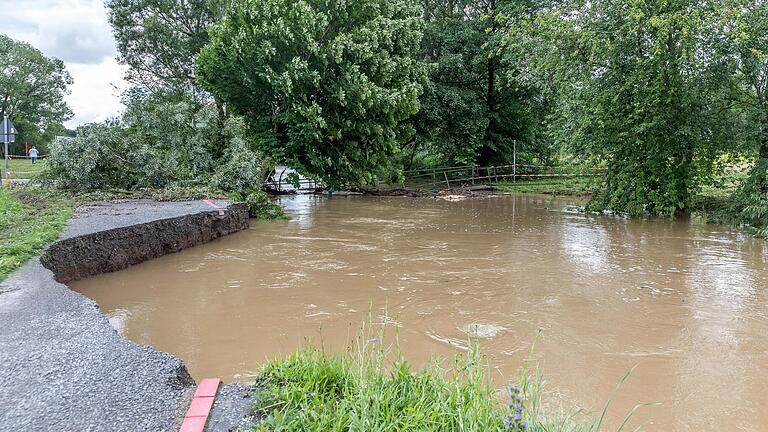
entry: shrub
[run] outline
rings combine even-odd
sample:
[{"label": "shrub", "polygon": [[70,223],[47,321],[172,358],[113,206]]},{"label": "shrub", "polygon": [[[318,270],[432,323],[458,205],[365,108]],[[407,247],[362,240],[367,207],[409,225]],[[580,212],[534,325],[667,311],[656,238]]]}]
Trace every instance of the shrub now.
[{"label": "shrub", "polygon": [[250,216],[258,220],[284,220],[289,218],[283,211],[279,205],[271,201],[267,194],[260,190],[254,189],[247,189],[241,192],[235,192],[230,195],[230,199],[235,202],[245,203],[249,210]]},{"label": "shrub", "polygon": [[219,118],[214,107],[199,106],[187,101],[148,101],[139,99],[131,104],[123,119],[80,127],[75,138],[59,138],[53,144],[47,166],[47,175],[57,187],[78,193],[118,189],[128,191],[151,189],[207,187],[224,191],[241,191],[251,188],[258,188],[262,185],[269,162],[252,149],[243,120],[235,117]]},{"label": "shrub", "polygon": [[269,160],[265,159],[257,152],[249,147],[248,142],[243,138],[246,128],[241,118],[231,118],[226,121],[224,130],[228,140],[228,144],[221,161],[210,181],[211,186],[226,191],[243,191],[260,187],[263,183],[271,164]]}]

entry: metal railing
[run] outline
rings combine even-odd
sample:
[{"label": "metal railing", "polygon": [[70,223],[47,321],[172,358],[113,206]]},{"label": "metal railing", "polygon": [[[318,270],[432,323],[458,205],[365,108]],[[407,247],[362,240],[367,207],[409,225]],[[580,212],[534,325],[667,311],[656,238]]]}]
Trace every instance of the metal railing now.
[{"label": "metal railing", "polygon": [[554,177],[595,177],[604,175],[605,168],[588,168],[575,166],[534,165],[527,164],[510,164],[506,165],[486,166],[461,166],[432,168],[407,171],[403,186],[408,187],[433,188],[451,187],[472,185],[478,182],[485,182],[523,178]]}]

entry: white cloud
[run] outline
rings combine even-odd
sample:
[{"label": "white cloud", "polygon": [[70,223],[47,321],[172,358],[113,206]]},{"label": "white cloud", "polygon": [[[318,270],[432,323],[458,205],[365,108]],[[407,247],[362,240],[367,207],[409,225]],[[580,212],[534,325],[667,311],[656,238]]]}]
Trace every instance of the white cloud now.
[{"label": "white cloud", "polygon": [[0,8],[3,12],[0,22],[0,33],[29,43],[42,51],[45,55],[62,59],[74,80],[67,102],[76,114],[66,125],[71,127],[90,122],[103,120],[116,115],[124,108],[119,99],[119,94],[127,85],[123,79],[124,69],[115,61],[116,49],[103,0],[0,0]]}]

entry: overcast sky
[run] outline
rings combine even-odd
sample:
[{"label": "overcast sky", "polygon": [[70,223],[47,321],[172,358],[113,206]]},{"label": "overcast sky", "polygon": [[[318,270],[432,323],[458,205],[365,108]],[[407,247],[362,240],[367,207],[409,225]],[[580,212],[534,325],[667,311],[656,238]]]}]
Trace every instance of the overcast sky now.
[{"label": "overcast sky", "polygon": [[74,113],[74,118],[67,123],[68,127],[101,120],[117,115],[124,107],[119,100],[119,94],[126,86],[123,78],[123,68],[115,60],[116,48],[102,0],[0,0],[0,33],[29,43],[42,51],[46,56],[59,58],[65,62],[67,69],[74,79],[74,84],[70,86],[71,94],[67,96],[67,101]]}]

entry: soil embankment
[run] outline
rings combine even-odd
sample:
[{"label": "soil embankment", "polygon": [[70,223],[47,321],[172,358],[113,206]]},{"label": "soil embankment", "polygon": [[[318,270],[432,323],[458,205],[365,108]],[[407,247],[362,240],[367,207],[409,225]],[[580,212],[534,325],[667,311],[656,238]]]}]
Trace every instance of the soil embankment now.
[{"label": "soil embankment", "polygon": [[[64,232],[63,239],[49,247],[41,257],[42,264],[52,271],[59,282],[67,282],[102,273],[117,271],[132,265],[201,244],[248,227],[248,212],[244,205],[237,204],[232,206],[222,216],[216,211],[204,211],[160,219],[152,219],[156,214],[150,205],[130,203],[108,205],[105,221],[104,209],[96,205],[81,209],[81,217],[90,221],[89,226],[71,228]],[[131,214],[140,220],[150,220],[142,223],[134,220],[134,224],[89,232],[81,232],[83,228],[105,228],[120,220],[109,216],[123,217],[126,206],[137,210]],[[174,214],[184,210],[188,206],[183,203],[164,203],[165,210]]]},{"label": "soil embankment", "polygon": [[183,395],[195,384],[182,361],[168,354],[131,342],[118,334],[99,310],[97,304],[56,281],[68,281],[100,273],[118,270],[137,263],[199,244],[247,228],[249,211],[243,206],[216,202],[224,211],[219,211],[202,202],[162,203],[147,201],[133,201],[88,206],[78,210],[60,240],[49,248],[40,259],[32,259],[0,285],[0,398],[0,431],[55,430],[126,431],[166,431],[171,429],[179,411],[185,410]]}]

